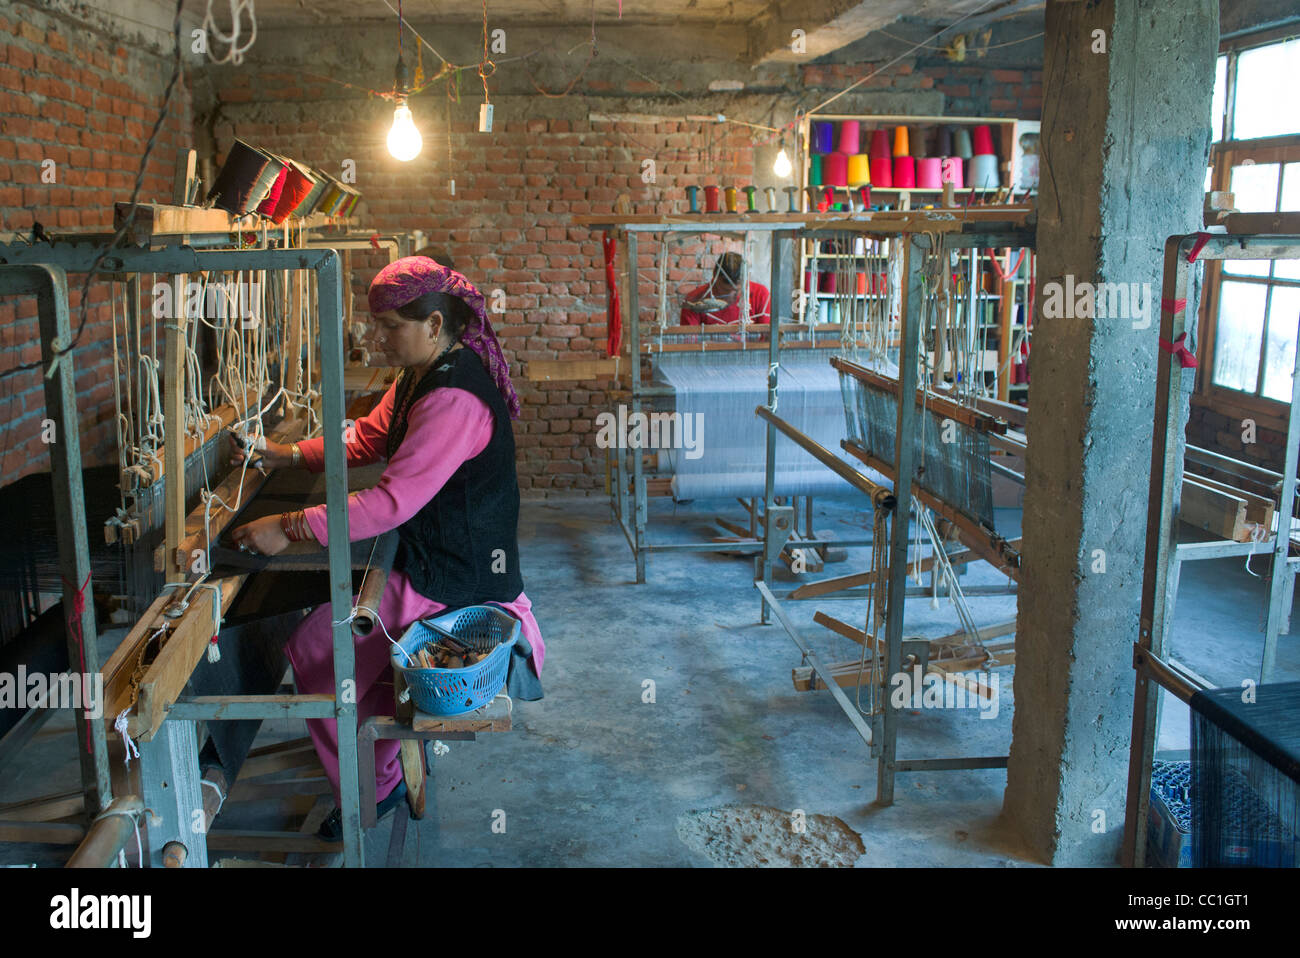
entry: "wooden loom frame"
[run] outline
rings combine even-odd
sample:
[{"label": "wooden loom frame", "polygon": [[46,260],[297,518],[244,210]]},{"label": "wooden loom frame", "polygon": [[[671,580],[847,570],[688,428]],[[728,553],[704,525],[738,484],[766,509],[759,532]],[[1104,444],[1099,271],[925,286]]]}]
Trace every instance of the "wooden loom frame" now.
[{"label": "wooden loom frame", "polygon": [[[891,509],[895,514],[889,541],[889,594],[884,645],[882,675],[889,676],[892,663],[903,663],[903,624],[906,587],[910,499],[884,498],[886,490],[850,469],[836,465],[832,455],[775,417],[779,369],[771,365],[768,404],[755,412],[768,422],[768,455],[767,526],[761,572],[754,585],[761,595],[761,620],[768,623],[770,609],[800,650],[812,676],[821,681],[877,759],[877,803],[893,804],[896,772],[996,768],[1006,768],[1007,756],[898,759],[898,714],[888,694],[882,695],[882,711],[867,721],[840,688],[834,666],[823,664],[786,614],[772,588],[772,567],[777,547],[788,533],[789,515],[774,505],[772,489],[776,432],[781,431],[870,497],[874,508]],[[849,229],[899,236],[903,241],[903,280],[900,311],[902,327],[898,391],[903,398],[918,393],[923,291],[922,252],[929,247],[928,233],[944,233],[945,248],[1035,246],[1033,227],[1026,227],[1027,211],[1014,208],[985,208],[975,216],[955,216],[949,211],[855,218],[850,224],[810,224],[773,236],[773,303],[789,298],[793,280],[788,266],[793,262],[794,241],[802,234]],[[916,466],[913,442],[896,441],[894,463],[883,463],[864,455],[862,450],[846,440],[844,447],[878,470],[894,477],[894,488],[908,488],[929,507],[944,505],[915,486]],[[1003,541],[968,521],[957,523],[970,550],[967,559],[985,558],[1018,579],[1018,555]],[[896,436],[913,436],[917,420],[917,403],[899,401]],[[907,643],[910,654],[928,655],[929,642]],[[1005,633],[1006,623],[980,631],[979,639]],[[830,619],[822,622],[842,634],[859,631]],[[953,509],[942,511],[949,520],[965,519]],[[872,641],[864,634],[849,636],[862,644]],[[842,597],[858,597],[849,590]]]},{"label": "wooden loom frame", "polygon": [[[1158,687],[1172,693],[1185,702],[1210,685],[1173,659],[1166,650],[1178,564],[1176,537],[1175,482],[1181,470],[1182,407],[1192,388],[1184,388],[1185,377],[1173,367],[1174,355],[1162,349],[1157,352],[1157,378],[1141,611],[1132,660],[1135,682],[1122,863],[1130,868],[1145,866],[1151,783],[1158,719]],[[1205,240],[1194,259],[1300,259],[1300,214],[1247,214],[1227,217],[1224,233],[1177,235],[1165,243],[1160,336],[1166,342],[1176,342],[1189,331],[1187,317],[1193,291],[1191,250]],[[1290,557],[1289,530],[1294,509],[1300,450],[1300,353],[1296,355],[1277,528],[1272,547],[1272,569],[1260,681],[1269,681],[1274,670],[1277,638],[1286,618],[1298,559]]]},{"label": "wooden loom frame", "polygon": [[[579,225],[616,230],[626,269],[621,297],[628,319],[628,343],[624,350],[630,358],[630,416],[642,413],[644,401],[676,395],[672,388],[643,385],[640,358],[660,350],[643,339],[639,314],[638,243],[639,234],[660,235],[663,243],[668,235],[741,234],[747,247],[753,233],[775,233],[806,221],[807,215],[753,214],[740,217],[729,214],[725,217],[714,215],[645,216],[641,215],[589,216],[576,218]],[[719,552],[757,555],[763,551],[763,537],[756,532],[762,521],[756,500],[737,499],[748,515],[749,529],[717,518],[714,522],[734,537],[706,542],[663,543],[649,541],[648,500],[653,479],[645,474],[644,449],[607,449],[607,472],[613,472],[609,488],[611,510],[633,553],[638,585],[646,581],[647,555],[654,552]],[[828,348],[839,343],[840,326],[777,321],[778,304],[774,295],[769,324],[751,324],[753,333],[769,332],[770,355],[779,356],[781,348],[807,349]],[[714,343],[709,339],[734,335],[738,326],[730,324],[711,326],[665,326],[664,335],[700,335],[700,343],[672,343],[658,347],[666,352],[738,351],[750,344]],[[804,534],[797,539],[796,547],[819,550],[850,545],[866,545],[865,541],[817,538],[813,530],[811,497],[793,497],[806,499]],[[813,339],[780,344],[786,333],[812,333]],[[820,569],[820,561],[815,550],[809,568]],[[746,261],[742,282],[749,281],[749,265]],[[823,347],[816,337],[820,333],[826,334]],[[751,345],[756,352],[764,347],[761,342]]]},{"label": "wooden loom frame", "polygon": [[[140,735],[142,798],[163,819],[160,826],[147,825],[152,863],[161,864],[162,848],[171,843],[197,845],[185,858],[188,867],[205,867],[207,842],[194,843],[190,815],[204,806],[198,779],[196,721],[294,717],[338,719],[340,732],[340,763],[345,865],[364,865],[360,818],[355,697],[344,693],[355,674],[351,632],[346,623],[351,610],[351,575],[348,534],[346,460],[341,430],[325,430],[325,449],[334,663],[336,695],[222,696],[188,699],[181,696],[189,675],[207,648],[214,597],[212,590],[200,589],[180,616],[172,620],[173,634],[146,676],[156,676],[154,702],[145,727],[134,728]],[[99,266],[102,273],[158,273],[181,276],[211,270],[310,270],[318,276],[323,420],[343,422],[343,292],[340,254],[334,250],[278,249],[201,251],[185,246],[157,249],[126,247],[113,250]],[[26,822],[0,822],[0,838],[32,841],[31,835],[49,833],[45,840],[68,842],[68,828],[89,829],[89,819],[113,800],[104,730],[100,724],[91,740],[91,759],[81,758],[87,826],[47,826],[33,830]],[[0,263],[84,273],[90,269],[101,247],[61,243],[52,246],[0,245]],[[183,433],[171,429],[166,434],[167,542],[178,543],[184,526]],[[43,346],[47,358],[68,339],[65,281],[55,287],[56,308],[41,310],[57,319],[53,337],[44,329]],[[85,549],[83,511],[80,531],[75,528],[75,509],[72,524],[65,522],[60,531],[61,565],[67,563],[69,543],[78,564]],[[73,417],[72,436],[77,434],[71,380],[64,378],[61,415]],[[74,471],[64,476],[65,492],[56,481],[56,502],[74,496],[81,475]],[[168,390],[166,418],[173,423],[180,419],[180,390]],[[95,641],[93,609],[82,614],[83,644],[92,648]],[[225,604],[238,588],[228,579],[216,581]],[[172,582],[185,579],[169,553]],[[177,337],[167,336],[168,353],[178,352]],[[159,613],[172,597],[163,596],[155,604]],[[68,445],[59,444],[58,452],[67,455]],[[184,321],[178,321],[177,333],[183,335]]]}]

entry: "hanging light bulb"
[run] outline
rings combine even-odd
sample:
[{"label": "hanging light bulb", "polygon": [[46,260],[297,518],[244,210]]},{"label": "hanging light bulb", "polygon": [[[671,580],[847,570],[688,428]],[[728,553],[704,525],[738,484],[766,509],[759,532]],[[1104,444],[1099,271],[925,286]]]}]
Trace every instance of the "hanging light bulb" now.
[{"label": "hanging light bulb", "polygon": [[404,97],[399,97],[394,113],[393,124],[388,134],[387,144],[390,153],[395,159],[406,162],[414,159],[422,149],[422,138],[413,121],[413,117]]},{"label": "hanging light bulb", "polygon": [[780,143],[780,147],[773,166],[773,171],[776,176],[783,179],[789,177],[792,172],[792,165],[788,154],[785,147],[785,138],[783,133]]}]

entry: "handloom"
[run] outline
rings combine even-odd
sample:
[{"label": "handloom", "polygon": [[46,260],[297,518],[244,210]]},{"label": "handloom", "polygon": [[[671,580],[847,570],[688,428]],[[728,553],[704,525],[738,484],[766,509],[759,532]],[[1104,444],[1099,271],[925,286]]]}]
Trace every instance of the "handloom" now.
[{"label": "handloom", "polygon": [[[345,862],[361,864],[354,705],[347,697],[245,696],[187,699],[182,693],[246,574],[213,579],[208,572],[186,582],[191,552],[176,548],[187,540],[209,539],[211,504],[186,517],[185,479],[186,428],[158,432],[159,419],[189,427],[213,428],[211,413],[192,418],[195,379],[186,334],[188,309],[178,309],[161,337],[166,344],[165,392],[151,389],[141,442],[132,443],[148,456],[140,464],[167,485],[164,562],[172,587],[158,597],[119,651],[132,659],[131,700],[140,706],[127,720],[137,728],[140,762],[130,766],[137,783],[117,782],[110,787],[100,737],[91,760],[83,761],[83,779],[90,816],[120,788],[138,788],[155,815],[146,825],[151,861],[160,864],[164,846],[189,846],[186,866],[203,867],[207,859],[203,841],[195,842],[191,814],[201,804],[194,722],[296,716],[340,719]],[[311,384],[319,383],[320,413],[306,412],[305,421],[342,422],[343,314],[340,256],[331,250],[276,249],[200,251],[187,247],[146,248],[122,246],[113,249],[111,272],[132,275],[156,273],[179,278],[176,288],[183,289],[186,276],[263,270],[313,273],[311,321],[319,320],[319,335],[292,336],[289,354],[301,349],[310,372],[317,344],[320,351],[319,374],[304,376],[295,390],[305,399]],[[347,542],[345,464],[341,430],[325,431],[326,491],[330,523],[330,594],[334,608],[335,681],[344,689],[353,672],[346,554],[337,544]],[[95,246],[57,243],[48,246],[0,245],[0,261],[85,272],[93,267],[100,251]],[[41,315],[47,362],[51,357],[50,345],[69,342],[65,286],[56,286],[58,326]],[[242,489],[247,467],[213,494],[233,496],[237,509],[256,481]],[[84,537],[77,546],[75,531],[59,525],[61,556],[85,550]],[[80,633],[87,648],[95,642],[93,616],[82,616]],[[265,370],[263,347],[243,352]],[[256,386],[238,396],[258,403],[264,391]],[[245,342],[264,335],[255,326],[239,330]],[[104,672],[127,665],[110,659]],[[180,220],[193,214],[187,210],[170,215]],[[125,717],[105,716],[110,726]],[[91,588],[88,574],[81,594]]]},{"label": "handloom", "polygon": [[[1287,618],[1287,595],[1293,587],[1292,535],[1285,532],[1295,507],[1297,469],[1300,465],[1300,353],[1295,358],[1289,419],[1275,534],[1270,545],[1272,556],[1259,684],[1253,686],[1255,704],[1239,708],[1227,700],[1247,694],[1245,685],[1216,690],[1177,661],[1167,644],[1179,547],[1175,537],[1184,477],[1186,396],[1194,387],[1196,305],[1202,262],[1217,260],[1300,260],[1300,214],[1278,214],[1229,214],[1222,219],[1223,233],[1200,232],[1170,237],[1165,244],[1151,456],[1151,472],[1141,609],[1132,657],[1135,674],[1132,742],[1130,748],[1122,863],[1133,868],[1146,864],[1153,763],[1156,753],[1159,696],[1162,691],[1175,696],[1193,708],[1193,760],[1200,763],[1197,780],[1206,791],[1200,814],[1198,861],[1207,864],[1234,864],[1234,847],[1259,864],[1281,864],[1270,848],[1270,835],[1284,838],[1296,831],[1294,691],[1288,687],[1270,687],[1279,635]],[[1231,839],[1242,826],[1233,818],[1253,814],[1239,845]],[[1278,727],[1272,710],[1289,709],[1290,728]],[[1186,459],[1204,461],[1204,455],[1187,453]]]},{"label": "handloom", "polygon": [[[690,459],[683,448],[648,450],[617,442],[607,449],[611,509],[631,546],[636,564],[636,582],[645,582],[647,554],[662,551],[723,551],[740,554],[760,553],[763,545],[757,531],[762,506],[755,497],[766,486],[767,452],[761,429],[755,434],[747,424],[754,401],[764,399],[763,384],[772,380],[772,362],[790,367],[787,409],[815,418],[819,408],[839,418],[838,385],[812,357],[840,346],[843,329],[839,324],[816,324],[816,310],[807,310],[801,320],[789,294],[792,257],[772,256],[773,272],[785,275],[782,295],[772,279],[771,318],[775,324],[749,322],[749,296],[739,296],[739,323],[686,326],[675,324],[679,305],[669,277],[681,270],[699,276],[704,270],[704,237],[738,238],[745,252],[739,288],[747,291],[751,265],[757,258],[760,237],[787,228],[792,219],[782,214],[759,214],[743,220],[718,219],[708,222],[675,217],[593,216],[576,218],[590,228],[615,230],[623,248],[618,263],[637,263],[640,243],[658,239],[656,276],[624,269],[618,296],[626,314],[631,395],[621,414],[628,420],[654,415],[689,414],[703,424],[702,455]],[[734,535],[707,542],[651,542],[648,533],[650,496],[671,494],[680,499],[737,496],[748,515],[749,530],[720,518],[716,524]],[[798,549],[820,568],[820,549],[864,543],[818,537],[811,527],[811,494],[835,486],[789,456],[780,470],[781,495],[801,498],[809,520],[795,538]],[[639,301],[642,282],[654,288],[654,324],[643,322]],[[663,471],[663,475],[647,474],[646,452]],[[782,557],[792,562],[793,550],[785,550]]]},{"label": "handloom", "polygon": [[[958,583],[955,566],[984,558],[1015,577],[1020,555],[993,530],[989,437],[1006,426],[975,408],[980,390],[970,382],[942,393],[936,388],[935,361],[925,336],[944,336],[943,323],[972,323],[971,313],[952,313],[945,283],[953,250],[1033,246],[1033,231],[1024,229],[1024,210],[989,209],[978,219],[953,226],[949,212],[913,214],[903,221],[866,214],[852,228],[890,240],[891,262],[898,262],[897,312],[879,305],[853,323],[866,322],[865,341],[877,344],[867,359],[848,343],[829,363],[841,377],[845,436],[838,447],[886,478],[880,483],[845,468],[837,456],[785,420],[776,401],[784,384],[777,369],[768,403],[754,411],[769,424],[769,435],[782,434],[871,498],[873,545],[869,571],[799,588],[825,598],[867,599],[865,622],[856,626],[818,612],[814,620],[861,647],[858,659],[839,663],[822,662],[789,617],[773,589],[772,560],[784,541],[790,522],[767,493],[768,539],[758,587],[764,622],[773,612],[801,651],[804,664],[793,676],[796,688],[827,688],[877,759],[877,801],[892,803],[896,772],[1006,767],[1006,755],[903,760],[897,753],[900,708],[884,688],[897,675],[931,676],[951,693],[978,703],[997,697],[996,688],[977,676],[996,666],[1015,664],[1011,643],[989,641],[1014,630],[1014,621],[977,627]],[[904,611],[908,571],[929,566],[955,603],[961,631],[936,639],[904,637]],[[917,516],[916,533],[930,542],[931,556],[909,555],[912,512]],[[966,552],[949,552],[954,533],[968,546]],[[815,239],[822,233],[807,223],[799,235]],[[896,371],[881,368],[881,360],[898,356]],[[962,326],[951,339],[964,343],[969,337]],[[856,688],[856,701],[845,695],[840,686]],[[896,315],[898,352],[892,352]]]}]

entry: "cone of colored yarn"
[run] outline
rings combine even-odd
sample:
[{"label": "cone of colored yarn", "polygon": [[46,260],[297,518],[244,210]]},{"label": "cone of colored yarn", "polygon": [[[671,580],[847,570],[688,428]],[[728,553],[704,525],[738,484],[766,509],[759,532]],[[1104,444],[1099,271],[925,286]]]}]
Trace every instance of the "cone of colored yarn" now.
[{"label": "cone of colored yarn", "polygon": [[925,133],[922,128],[918,126],[913,129],[910,137],[911,155],[915,158],[919,159],[929,156],[927,138]]},{"label": "cone of colored yarn", "polygon": [[282,191],[288,176],[289,169],[288,162],[282,158],[272,156],[272,158],[282,163],[278,175],[266,195],[258,205],[256,209],[257,212],[268,217],[272,216],[281,197]]},{"label": "cone of colored yarn", "polygon": [[284,181],[279,198],[270,216],[274,224],[279,225],[290,216],[293,210],[302,203],[315,185],[316,180],[304,167],[293,160],[289,160]]},{"label": "cone of colored yarn", "polygon": [[941,157],[953,155],[953,145],[952,130],[950,126],[945,125],[938,127],[935,149],[935,154]]},{"label": "cone of colored yarn", "polygon": [[823,159],[823,184],[831,186],[848,186],[847,171],[848,157],[842,153],[828,153]]},{"label": "cone of colored yarn", "polygon": [[953,131],[953,146],[952,155],[964,159],[968,159],[974,155],[969,129],[959,127]]},{"label": "cone of colored yarn", "polygon": [[819,273],[819,281],[818,286],[819,292],[832,293],[836,293],[836,273],[827,271]]},{"label": "cone of colored yarn", "polygon": [[941,170],[941,159],[937,157],[916,158],[916,187],[923,189],[942,189]]},{"label": "cone of colored yarn", "polygon": [[812,150],[817,153],[826,154],[834,152],[834,124],[829,121],[817,121],[812,124]]},{"label": "cone of colored yarn", "polygon": [[893,186],[892,165],[892,159],[887,157],[872,157],[870,164],[870,171],[873,186],[878,189],[888,189]]},{"label": "cone of colored yarn", "polygon": [[910,156],[898,156],[893,159],[893,186],[897,189],[909,189],[914,188],[916,184],[915,179],[916,171],[914,158]]},{"label": "cone of colored yarn", "polygon": [[821,185],[823,182],[823,159],[821,154],[811,154],[809,158],[810,163],[809,182],[810,185]]},{"label": "cone of colored yarn", "polygon": [[897,126],[894,131],[892,156],[896,157],[909,156],[909,139],[907,126]]},{"label": "cone of colored yarn", "polygon": [[840,123],[837,152],[847,155],[852,155],[860,152],[860,122],[856,120],[845,120]]},{"label": "cone of colored yarn", "polygon": [[977,189],[989,190],[998,188],[999,182],[998,160],[996,156],[988,154],[976,154],[969,162],[967,172],[967,185]]},{"label": "cone of colored yarn", "polygon": [[884,128],[877,128],[872,132],[870,149],[869,154],[872,159],[885,158],[891,158],[892,156],[889,140],[888,131]]},{"label": "cone of colored yarn", "polygon": [[865,154],[856,154],[848,157],[847,166],[847,177],[848,185],[855,187],[866,186],[871,184],[870,167],[870,158]]},{"label": "cone of colored yarn", "polygon": [[940,179],[941,183],[952,183],[955,187],[960,188],[964,186],[963,173],[963,160],[958,157],[946,157],[941,160]]},{"label": "cone of colored yarn", "polygon": [[977,125],[971,131],[973,155],[991,155],[995,153],[991,129],[988,125]]},{"label": "cone of colored yarn", "polygon": [[856,295],[865,295],[867,292],[867,273],[858,270],[855,275],[855,283]]},{"label": "cone of colored yarn", "polygon": [[301,202],[293,209],[290,215],[297,218],[305,218],[315,211],[328,188],[330,184],[327,175],[315,168],[308,167],[307,171],[314,180],[313,185]]},{"label": "cone of colored yarn", "polygon": [[265,154],[269,162],[259,175],[254,184],[243,213],[256,212],[260,205],[267,197],[279,178],[286,163],[269,154]]},{"label": "cone of colored yarn", "polygon": [[208,200],[219,208],[241,216],[248,208],[259,179],[270,163],[270,158],[242,141],[236,140],[228,153],[225,161],[208,195]]}]

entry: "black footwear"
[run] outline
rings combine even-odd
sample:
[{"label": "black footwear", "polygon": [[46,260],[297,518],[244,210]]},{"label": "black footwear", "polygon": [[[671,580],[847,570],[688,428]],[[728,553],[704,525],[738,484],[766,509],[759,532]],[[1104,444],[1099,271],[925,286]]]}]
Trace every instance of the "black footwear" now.
[{"label": "black footwear", "polygon": [[[341,809],[336,807],[325,819],[316,833],[318,837],[327,842],[340,842],[343,836],[341,818]],[[405,799],[407,789],[404,781],[399,781],[397,785],[388,796],[376,805],[376,812],[377,820],[381,820],[386,814],[394,809],[400,801]]]}]

